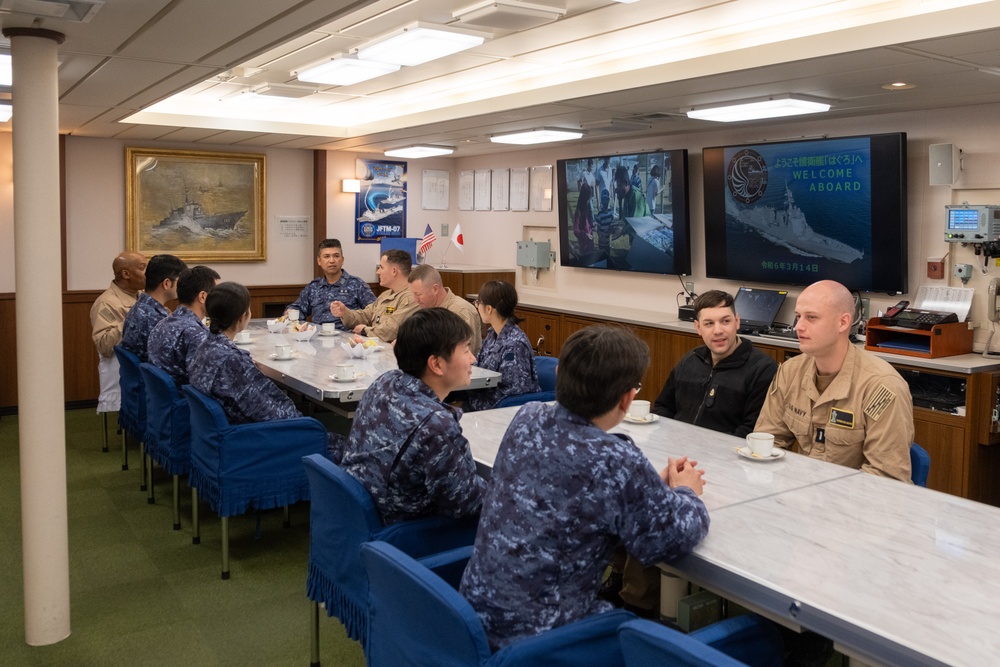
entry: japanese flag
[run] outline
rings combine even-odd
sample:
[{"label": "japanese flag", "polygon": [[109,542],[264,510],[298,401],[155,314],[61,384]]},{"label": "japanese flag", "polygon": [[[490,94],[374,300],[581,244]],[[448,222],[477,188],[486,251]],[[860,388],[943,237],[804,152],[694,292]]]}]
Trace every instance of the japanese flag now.
[{"label": "japanese flag", "polygon": [[464,238],[461,230],[460,224],[456,225],[452,239],[453,244],[457,247],[464,252]]}]

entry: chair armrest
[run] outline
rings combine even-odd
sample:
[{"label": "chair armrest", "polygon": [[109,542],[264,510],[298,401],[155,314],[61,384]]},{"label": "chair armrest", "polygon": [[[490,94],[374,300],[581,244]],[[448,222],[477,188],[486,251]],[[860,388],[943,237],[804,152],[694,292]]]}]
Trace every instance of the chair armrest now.
[{"label": "chair armrest", "polygon": [[456,548],[473,544],[478,526],[478,516],[457,519],[443,516],[433,516],[390,524],[378,532],[373,538],[391,544],[413,558],[417,559]]},{"label": "chair armrest", "polygon": [[529,402],[547,402],[555,400],[555,391],[541,391],[536,392],[507,396],[496,403],[493,407],[497,408],[517,406],[523,405]]},{"label": "chair armrest", "polygon": [[233,482],[243,473],[249,473],[249,479],[260,479],[262,471],[268,478],[296,474],[306,475],[301,462],[302,457],[312,454],[326,454],[327,432],[321,423],[310,417],[296,418],[231,426],[221,432],[220,453],[220,467]]},{"label": "chair armrest", "polygon": [[595,615],[545,632],[537,636],[525,639],[500,649],[488,663],[493,667],[505,667],[543,665],[551,667],[587,664],[601,665],[605,667],[625,667],[617,632],[621,624],[637,619],[634,615],[623,610],[614,610],[609,612]]},{"label": "chair armrest", "polygon": [[782,638],[774,623],[770,622],[755,614],[745,614],[720,621],[690,633],[688,636],[748,665],[758,665],[781,664],[784,649]]},{"label": "chair armrest", "polygon": [[471,544],[418,559],[419,562],[432,571],[457,590],[468,561],[471,557],[473,548]]}]

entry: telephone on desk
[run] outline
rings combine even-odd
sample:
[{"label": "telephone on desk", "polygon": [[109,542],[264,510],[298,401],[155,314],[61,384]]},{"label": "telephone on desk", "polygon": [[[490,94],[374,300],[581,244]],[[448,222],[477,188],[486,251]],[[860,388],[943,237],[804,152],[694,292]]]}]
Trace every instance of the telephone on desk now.
[{"label": "telephone on desk", "polygon": [[957,314],[949,312],[913,309],[904,309],[890,316],[884,316],[880,319],[880,323],[885,326],[892,326],[916,329],[929,330],[937,325],[958,322]]}]

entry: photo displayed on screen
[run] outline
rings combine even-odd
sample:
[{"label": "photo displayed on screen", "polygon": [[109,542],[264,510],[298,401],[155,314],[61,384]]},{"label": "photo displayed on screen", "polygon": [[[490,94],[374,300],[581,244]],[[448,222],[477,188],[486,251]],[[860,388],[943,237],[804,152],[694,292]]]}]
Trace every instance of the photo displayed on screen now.
[{"label": "photo displayed on screen", "polygon": [[645,153],[589,157],[558,161],[557,170],[560,210],[561,264],[567,266],[672,274],[690,272],[686,175],[686,151],[658,151]]},{"label": "photo displayed on screen", "polygon": [[905,291],[906,278],[905,189],[905,134],[892,134],[712,148],[705,150],[706,236],[708,276],[778,284],[804,285],[823,279],[836,280],[855,290]]}]

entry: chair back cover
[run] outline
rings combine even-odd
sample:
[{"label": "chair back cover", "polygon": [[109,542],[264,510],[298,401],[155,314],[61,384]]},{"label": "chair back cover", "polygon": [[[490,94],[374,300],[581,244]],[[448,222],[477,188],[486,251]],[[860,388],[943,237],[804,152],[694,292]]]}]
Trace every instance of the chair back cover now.
[{"label": "chair back cover", "polygon": [[189,385],[183,385],[182,390],[189,403],[191,431],[191,471],[189,482],[220,517],[242,514],[250,507],[262,510],[289,505],[309,498],[309,486],[301,462],[302,456],[326,452],[327,434],[322,424],[313,418],[305,417],[235,425],[230,425],[218,402]]},{"label": "chair back cover", "polygon": [[448,667],[465,667],[482,664],[490,659],[491,653],[481,622],[470,604],[454,589],[427,568],[391,545],[383,542],[369,542],[361,547],[361,556],[371,582],[370,640],[366,656],[369,667],[394,667],[401,665]]},{"label": "chair back cover", "polygon": [[929,470],[931,461],[928,452],[922,447],[916,443],[911,443],[910,450],[911,472],[911,480],[916,486],[926,487]]},{"label": "chair back cover", "polygon": [[149,363],[142,363],[140,367],[146,395],[147,415],[145,436],[146,452],[170,475],[187,474],[191,468],[191,438],[190,415],[187,400],[179,394],[174,380],[163,370]]},{"label": "chair back cover", "polygon": [[685,667],[770,667],[783,664],[784,644],[774,624],[754,614],[745,614],[714,623],[687,635],[651,621],[637,620],[622,625],[618,631],[626,667],[645,667],[652,664],[666,664]]},{"label": "chair back cover", "polygon": [[369,606],[369,581],[360,557],[360,544],[373,540],[382,540],[417,558],[472,544],[478,523],[478,517],[458,519],[441,516],[426,517],[384,525],[373,499],[364,486],[351,475],[325,457],[314,455],[302,459],[309,480],[311,499],[309,568],[307,582],[307,595],[311,600],[324,603],[328,614],[341,620],[349,636],[366,644]]},{"label": "chair back cover", "polygon": [[558,358],[546,356],[535,356],[534,361],[539,383],[540,390],[544,392],[555,392],[556,386],[556,367],[558,364]]},{"label": "chair back cover", "polygon": [[146,427],[146,399],[140,369],[140,359],[132,353],[117,345],[114,349],[115,355],[119,363],[121,395],[121,401],[119,413],[119,423],[131,434],[138,439],[144,438]]}]

